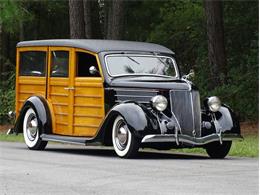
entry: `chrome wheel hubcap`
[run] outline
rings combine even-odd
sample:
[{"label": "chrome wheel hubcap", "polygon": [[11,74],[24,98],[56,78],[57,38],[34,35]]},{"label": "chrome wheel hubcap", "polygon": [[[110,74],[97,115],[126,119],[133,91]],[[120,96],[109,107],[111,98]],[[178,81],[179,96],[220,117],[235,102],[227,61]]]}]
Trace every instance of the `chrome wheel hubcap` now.
[{"label": "chrome wheel hubcap", "polygon": [[120,120],[117,124],[116,128],[115,137],[115,141],[116,145],[119,150],[124,150],[126,147],[128,140],[128,131],[129,131],[127,126],[123,120]]},{"label": "chrome wheel hubcap", "polygon": [[36,117],[35,114],[31,113],[28,118],[27,121],[26,125],[26,129],[29,140],[33,141],[36,137],[38,130],[38,122]]}]

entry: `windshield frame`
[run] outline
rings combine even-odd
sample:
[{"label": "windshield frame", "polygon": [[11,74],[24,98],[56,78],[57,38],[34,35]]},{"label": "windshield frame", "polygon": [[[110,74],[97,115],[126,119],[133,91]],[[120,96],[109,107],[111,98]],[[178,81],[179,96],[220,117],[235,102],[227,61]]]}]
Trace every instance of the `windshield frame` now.
[{"label": "windshield frame", "polygon": [[[178,66],[174,58],[170,56],[164,55],[158,55],[146,54],[142,54],[130,53],[132,54],[126,53],[123,53],[119,54],[109,54],[105,55],[105,60],[104,58],[106,70],[109,76],[113,78],[114,77],[132,76],[151,76],[165,78],[180,78],[180,74],[179,71]],[[112,57],[110,56],[114,56],[137,57],[157,57],[170,58],[168,59],[172,60],[176,74],[175,76],[170,76],[166,75],[142,73],[126,74],[119,74],[115,75],[111,74],[111,73],[108,66],[107,59],[108,57]]]}]

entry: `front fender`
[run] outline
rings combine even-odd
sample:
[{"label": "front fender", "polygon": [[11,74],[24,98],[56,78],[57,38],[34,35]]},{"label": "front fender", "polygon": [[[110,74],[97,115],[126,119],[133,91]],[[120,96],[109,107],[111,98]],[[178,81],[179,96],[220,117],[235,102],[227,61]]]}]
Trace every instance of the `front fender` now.
[{"label": "front fender", "polygon": [[128,125],[128,126],[132,132],[134,130],[137,131],[142,131],[146,129],[148,125],[148,121],[146,117],[146,115],[142,108],[138,105],[134,103],[127,103],[125,104],[121,104],[117,105],[112,109],[111,114],[116,113],[120,115],[124,118]]},{"label": "front fender", "polygon": [[115,119],[118,115],[120,115],[124,118],[127,123],[129,129],[135,136],[139,138],[143,138],[145,135],[152,134],[160,134],[160,128],[157,120],[155,116],[145,107],[135,102],[123,102],[123,103],[115,105],[108,113],[101,126],[98,134],[95,139],[109,140],[109,139],[111,135],[113,123]]},{"label": "front fender", "polygon": [[217,123],[218,123],[219,127],[216,127],[216,128],[217,132],[219,130],[217,128],[221,128],[221,131],[227,133],[233,133],[240,134],[240,126],[239,121],[236,116],[234,112],[226,105],[222,105],[219,111],[215,114]]},{"label": "front fender", "polygon": [[35,110],[39,121],[39,125],[41,129],[40,128],[41,133],[45,133],[49,134],[51,131],[52,126],[51,125],[51,117],[49,109],[46,101],[43,97],[37,96],[32,96],[26,100],[20,112],[19,116],[16,121],[14,128],[14,132],[18,134],[18,133],[22,133],[23,129],[23,122],[24,116],[26,112],[30,107]]}]

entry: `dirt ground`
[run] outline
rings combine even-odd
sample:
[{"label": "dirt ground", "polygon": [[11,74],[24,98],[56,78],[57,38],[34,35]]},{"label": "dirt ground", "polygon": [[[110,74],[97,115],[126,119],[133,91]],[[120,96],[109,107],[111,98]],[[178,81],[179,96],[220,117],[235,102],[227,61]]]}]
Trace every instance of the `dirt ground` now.
[{"label": "dirt ground", "polygon": [[8,131],[9,128],[14,127],[11,125],[0,125],[0,132],[2,133],[3,131],[3,133]]},{"label": "dirt ground", "polygon": [[259,132],[259,123],[257,122],[241,122],[240,127],[241,125],[241,131],[242,135],[249,134],[258,134]]},{"label": "dirt ground", "polygon": [[[259,132],[259,123],[257,122],[243,122],[239,125],[241,125],[241,131],[242,135],[252,134],[257,135]],[[8,129],[12,127],[12,125],[0,125],[0,132],[3,133],[7,132]]]}]

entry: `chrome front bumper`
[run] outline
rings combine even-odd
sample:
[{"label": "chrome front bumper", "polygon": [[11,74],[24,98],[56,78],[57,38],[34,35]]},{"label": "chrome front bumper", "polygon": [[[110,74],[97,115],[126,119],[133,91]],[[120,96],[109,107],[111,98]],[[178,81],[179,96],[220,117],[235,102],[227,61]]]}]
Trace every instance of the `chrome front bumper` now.
[{"label": "chrome front bumper", "polygon": [[222,144],[223,141],[242,140],[243,140],[243,137],[241,135],[237,134],[213,134],[203,137],[198,138],[185,135],[167,134],[160,135],[156,134],[157,135],[147,135],[143,138],[141,142],[144,143],[150,143],[169,142],[176,142],[177,145],[179,145],[179,143],[184,143],[194,145],[198,145],[196,146],[202,145],[209,144],[207,143],[218,141]]}]

